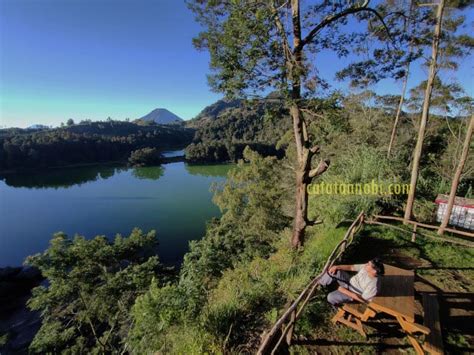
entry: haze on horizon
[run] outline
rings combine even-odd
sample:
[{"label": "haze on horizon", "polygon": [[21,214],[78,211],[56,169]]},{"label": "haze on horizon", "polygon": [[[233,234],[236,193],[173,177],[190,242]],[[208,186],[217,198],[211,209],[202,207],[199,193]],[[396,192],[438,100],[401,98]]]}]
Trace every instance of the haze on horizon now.
[{"label": "haze on horizon", "polygon": [[[104,120],[108,117],[119,120],[139,118],[156,108],[165,108],[185,119],[193,118],[205,107],[223,96],[210,92],[205,75],[209,72],[208,52],[199,52],[192,46],[192,39],[200,30],[184,1],[170,0],[97,0],[92,3],[79,0],[2,0],[0,6],[0,126],[26,127],[36,123],[56,126],[70,118],[79,121],[84,119]],[[331,80],[335,71],[350,62],[351,58],[338,59],[332,54],[321,54],[318,66],[321,72],[336,87],[344,85]],[[469,95],[474,96],[474,88],[472,84],[472,62],[469,58],[459,69],[459,73],[471,73],[457,78]],[[378,94],[399,94],[401,83],[383,81],[376,86]],[[426,76],[424,68],[416,68],[410,78],[410,84],[416,84]]]}]

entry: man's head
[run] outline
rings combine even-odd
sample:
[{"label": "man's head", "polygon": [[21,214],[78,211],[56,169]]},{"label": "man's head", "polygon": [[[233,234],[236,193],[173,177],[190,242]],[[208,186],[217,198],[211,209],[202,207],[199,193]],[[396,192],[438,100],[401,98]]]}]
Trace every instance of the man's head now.
[{"label": "man's head", "polygon": [[380,276],[384,274],[384,266],[382,261],[378,258],[375,258],[371,260],[365,265],[366,270],[370,276],[375,277]]}]

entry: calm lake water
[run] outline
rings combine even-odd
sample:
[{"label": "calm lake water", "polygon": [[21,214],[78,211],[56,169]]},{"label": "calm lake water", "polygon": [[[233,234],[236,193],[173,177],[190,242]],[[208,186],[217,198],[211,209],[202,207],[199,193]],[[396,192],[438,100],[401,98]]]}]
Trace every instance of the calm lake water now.
[{"label": "calm lake water", "polygon": [[178,162],[156,167],[132,168],[109,165],[76,168],[54,169],[33,174],[9,175],[0,179],[0,267],[10,265],[20,265],[26,256],[42,251],[47,248],[50,237],[57,231],[62,231],[71,236],[77,233],[88,238],[98,235],[114,236],[119,233],[127,237],[135,226],[144,231],[155,230],[159,241],[159,257],[165,264],[178,264],[188,248],[188,241],[202,238],[207,220],[220,215],[219,209],[212,202],[212,194],[209,189],[212,182],[223,183],[228,170],[234,165],[189,165],[183,162]]}]

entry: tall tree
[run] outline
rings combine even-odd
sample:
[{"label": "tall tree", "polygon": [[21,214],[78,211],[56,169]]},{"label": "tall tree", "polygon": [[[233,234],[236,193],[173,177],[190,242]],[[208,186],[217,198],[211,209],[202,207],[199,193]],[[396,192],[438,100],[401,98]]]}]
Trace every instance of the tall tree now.
[{"label": "tall tree", "polygon": [[456,195],[457,190],[460,180],[463,169],[467,159],[468,154],[471,144],[471,139],[473,134],[474,124],[474,115],[471,115],[470,121],[467,130],[460,159],[452,181],[450,192],[446,209],[442,222],[438,230],[438,234],[441,235],[443,234],[449,222],[453,207]]},{"label": "tall tree", "polygon": [[214,91],[223,92],[230,97],[247,97],[273,89],[279,90],[291,114],[296,155],[295,162],[295,208],[291,243],[295,248],[303,245],[306,226],[314,225],[317,221],[308,219],[308,199],[307,186],[311,181],[325,172],[329,166],[329,160],[315,158],[320,150],[317,139],[308,134],[308,121],[313,117],[305,114],[305,98],[318,89],[326,87],[326,83],[317,70],[315,55],[326,49],[331,49],[341,56],[349,55],[350,44],[360,42],[364,35],[353,31],[345,32],[341,30],[351,16],[357,20],[366,20],[374,18],[385,28],[383,19],[376,9],[369,6],[369,0],[362,1],[332,2],[322,1],[302,7],[301,0],[269,0],[265,1],[245,0],[224,1],[220,0],[191,0],[187,3],[204,29],[194,41],[198,49],[207,49],[211,56],[210,66],[213,72],[209,77],[209,81]]},{"label": "tall tree", "polygon": [[[426,45],[431,36],[431,55],[428,61],[429,71],[427,79],[424,85],[423,101],[416,145],[413,154],[410,183],[411,187],[407,200],[404,217],[408,221],[412,216],[414,202],[421,160],[426,127],[429,119],[430,109],[440,105],[436,102],[438,97],[450,97],[458,95],[461,89],[456,83],[444,84],[439,77],[439,71],[443,69],[457,69],[458,65],[456,61],[468,55],[474,46],[474,38],[464,33],[459,34],[458,30],[465,21],[465,16],[455,16],[455,11],[470,5],[470,1],[458,0],[440,0],[439,4],[419,4],[419,10],[424,7],[429,19],[430,13],[434,23],[434,34],[430,34],[428,28],[422,29],[420,37],[415,41],[415,45],[421,48]],[[449,111],[449,105],[444,105],[443,111]],[[415,94],[418,90],[412,90]],[[453,97],[453,101],[457,100]]]},{"label": "tall tree", "polygon": [[445,0],[440,0],[440,2],[437,6],[436,21],[432,46],[430,67],[425,92],[421,118],[416,145],[414,150],[410,183],[410,188],[406,205],[404,219],[407,221],[411,219],[412,212],[418,175],[424,137],[429,113],[431,96],[435,79],[437,67],[438,50],[440,39],[442,25],[442,21],[445,5]]}]

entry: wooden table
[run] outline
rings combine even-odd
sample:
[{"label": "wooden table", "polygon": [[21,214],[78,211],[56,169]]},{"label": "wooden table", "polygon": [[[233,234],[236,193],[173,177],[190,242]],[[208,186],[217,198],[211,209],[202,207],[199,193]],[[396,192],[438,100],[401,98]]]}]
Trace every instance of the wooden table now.
[{"label": "wooden table", "polygon": [[418,354],[424,354],[423,350],[421,346],[413,335],[413,333],[418,332],[429,334],[430,330],[422,325],[415,323],[414,284],[414,270],[407,270],[384,264],[385,268],[385,274],[381,279],[381,288],[378,296],[373,299],[368,305],[357,303],[346,304],[338,310],[337,314],[331,319],[334,323],[339,322],[349,326],[365,336],[365,332],[363,329],[362,322],[366,321],[377,313],[382,312],[394,317],[406,333],[409,340]]}]

